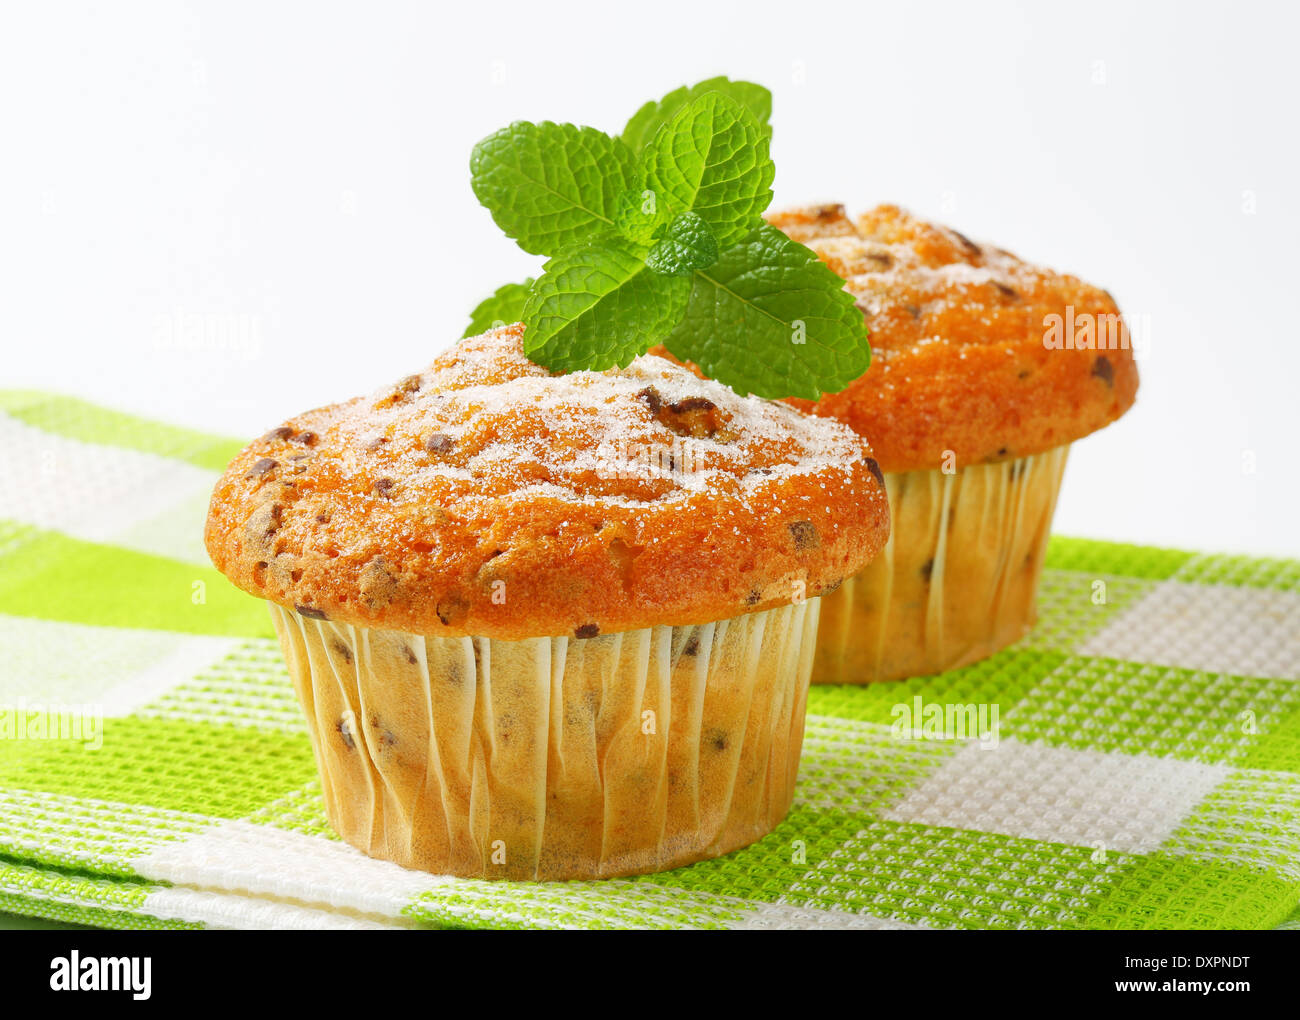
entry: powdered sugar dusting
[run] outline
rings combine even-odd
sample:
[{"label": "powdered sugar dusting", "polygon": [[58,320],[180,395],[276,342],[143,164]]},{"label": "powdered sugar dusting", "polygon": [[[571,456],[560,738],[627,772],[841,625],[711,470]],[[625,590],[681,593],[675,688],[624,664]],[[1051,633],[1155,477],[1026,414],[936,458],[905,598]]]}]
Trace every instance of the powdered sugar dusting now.
[{"label": "powdered sugar dusting", "polygon": [[[830,268],[845,280],[845,286],[866,316],[878,362],[887,365],[896,356],[937,341],[956,348],[981,343],[996,330],[950,328],[950,324],[987,327],[993,316],[1006,316],[1006,310],[1031,307],[1025,298],[1037,294],[1056,277],[1049,270],[1029,264],[1000,248],[974,242],[953,229],[916,220],[895,207],[882,206],[852,221],[840,205],[791,210],[773,215],[770,221],[813,249]],[[911,328],[924,320],[926,325],[942,327],[932,332]]]},{"label": "powdered sugar dusting", "polygon": [[1137,381],[1131,353],[1124,344],[1098,355],[1088,343],[1058,347],[1051,343],[1052,322],[1073,313],[1089,320],[1099,315],[1123,328],[1112,295],[1071,275],[1027,262],[994,245],[974,241],[954,228],[920,219],[886,203],[851,219],[842,205],[819,205],[770,214],[769,222],[813,250],[830,270],[839,276],[865,318],[873,354],[872,367],[840,393],[824,395],[818,402],[790,400],[796,407],[846,422],[871,439],[876,458],[886,472],[934,469],[955,455],[960,463],[974,463],[1041,451],[1082,436],[1112,421],[1132,400]]},{"label": "powdered sugar dusting", "polygon": [[623,369],[553,375],[525,358],[518,324],[466,340],[423,372],[368,396],[325,412],[318,455],[305,462],[304,473],[331,471],[374,487],[379,498],[441,505],[517,497],[654,510],[703,494],[725,494],[744,503],[757,493],[792,478],[823,475],[829,484],[846,484],[869,451],[849,428],[830,420],[803,415],[785,404],[739,395],[718,382],[700,379],[684,367],[647,354]]}]

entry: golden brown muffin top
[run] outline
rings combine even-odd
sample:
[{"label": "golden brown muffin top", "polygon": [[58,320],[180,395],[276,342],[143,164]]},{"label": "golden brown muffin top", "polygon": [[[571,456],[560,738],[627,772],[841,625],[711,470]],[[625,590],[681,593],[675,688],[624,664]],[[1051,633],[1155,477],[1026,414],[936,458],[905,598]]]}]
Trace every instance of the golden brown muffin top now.
[{"label": "golden brown muffin top", "polygon": [[[874,358],[868,370],[842,393],[825,395],[819,402],[790,399],[797,408],[843,421],[869,439],[884,471],[940,468],[951,450],[957,466],[1020,457],[1079,439],[1115,420],[1133,404],[1139,379],[1129,336],[1109,293],[1072,277],[1024,262],[1003,250],[975,243],[952,229],[919,220],[893,205],[881,205],[852,221],[839,204],[791,210],[770,216],[768,221],[811,249],[843,279],[866,317]],[[1049,347],[1068,332],[1091,347]],[[1060,318],[1060,329],[1053,333],[1054,316]]]},{"label": "golden brown muffin top", "polygon": [[803,415],[784,404],[745,397],[661,358],[645,355],[624,369],[554,375],[523,356],[521,323],[464,340],[424,371],[380,392],[298,415],[249,445],[230,465],[214,491],[206,531],[207,548],[216,566],[244,590],[311,616],[438,636],[476,635],[509,639],[554,635],[592,636],[654,625],[704,623],[817,596],[866,565],[887,539],[889,514],[880,471],[865,440],[837,423]]}]

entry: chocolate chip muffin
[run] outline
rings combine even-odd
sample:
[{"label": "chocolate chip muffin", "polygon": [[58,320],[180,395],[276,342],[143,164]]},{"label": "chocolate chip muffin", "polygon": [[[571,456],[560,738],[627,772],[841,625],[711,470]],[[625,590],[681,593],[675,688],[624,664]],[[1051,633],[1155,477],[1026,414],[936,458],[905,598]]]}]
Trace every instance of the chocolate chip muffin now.
[{"label": "chocolate chip muffin", "polygon": [[889,518],[884,488],[867,444],[850,429],[777,403],[742,397],[657,356],[640,357],[625,369],[554,375],[525,358],[518,324],[463,341],[426,370],[376,394],[299,415],[254,442],[234,460],[215,489],[205,534],[212,561],[241,588],[268,600],[293,680],[306,712],[331,822],[343,838],[369,854],[437,873],[490,878],[558,879],[609,876],[659,870],[727,852],[767,834],[789,808],[798,761],[821,595],[863,568],[886,542]]},{"label": "chocolate chip muffin", "polygon": [[883,204],[853,221],[840,205],[793,210],[770,217],[772,223],[814,250],[854,294],[869,326],[874,362],[863,376],[841,393],[790,403],[811,414],[839,419],[870,440],[887,482],[893,517],[892,537],[881,557],[824,602],[814,682],[859,683],[933,673],[970,664],[1021,638],[1034,623],[1037,585],[1069,445],[1120,417],[1134,402],[1139,378],[1128,332],[1109,293]]}]

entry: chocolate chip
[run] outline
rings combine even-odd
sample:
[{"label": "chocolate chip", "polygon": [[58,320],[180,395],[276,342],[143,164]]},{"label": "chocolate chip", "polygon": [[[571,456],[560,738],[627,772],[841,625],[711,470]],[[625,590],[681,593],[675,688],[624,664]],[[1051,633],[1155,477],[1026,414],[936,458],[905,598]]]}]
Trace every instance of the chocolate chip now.
[{"label": "chocolate chip", "polygon": [[708,411],[716,409],[716,404],[704,397],[688,397],[670,404],[669,409],[673,412],[679,414],[700,411]]},{"label": "chocolate chip", "polygon": [[268,458],[261,458],[251,467],[244,477],[247,479],[255,479],[263,476],[277,467],[278,463],[276,460]]},{"label": "chocolate chip", "polygon": [[346,716],[336,724],[336,728],[340,734],[345,747],[349,750],[355,750],[356,745],[350,721]]},{"label": "chocolate chip", "polygon": [[889,252],[870,252],[865,254],[865,258],[876,264],[877,269],[882,271],[890,269],[894,264],[894,258]]},{"label": "chocolate chip", "polygon": [[365,565],[359,574],[358,583],[360,599],[370,610],[380,610],[386,607],[399,592],[398,580],[389,569],[386,562],[382,556],[377,556]]},{"label": "chocolate chip", "polygon": [[1028,378],[1032,374],[1030,370],[1027,369],[1019,371],[1017,378],[1022,380]]},{"label": "chocolate chip", "polygon": [[1004,457],[1008,455],[1009,449],[1005,447],[1000,447],[996,452],[996,457]]},{"label": "chocolate chip", "polygon": [[310,431],[303,431],[292,438],[291,441],[307,446],[313,446],[318,438],[317,433]]},{"label": "chocolate chip", "polygon": [[422,377],[417,374],[405,378],[400,381],[383,397],[378,400],[374,406],[376,410],[388,408],[405,401],[410,395],[419,391],[422,384]]},{"label": "chocolate chip", "polygon": [[266,433],[262,438],[266,442],[289,439],[294,433],[294,429],[286,426],[280,426]]},{"label": "chocolate chip", "polygon": [[723,414],[714,402],[702,397],[687,397],[670,404],[665,405],[659,392],[653,387],[647,387],[638,393],[638,398],[645,402],[651,412],[661,424],[680,435],[696,438],[714,438],[726,422]]},{"label": "chocolate chip", "polygon": [[915,319],[919,319],[922,313],[920,307],[910,304],[906,304],[902,306],[906,312],[907,312]]},{"label": "chocolate chip", "polygon": [[576,638],[581,639],[588,639],[596,637],[599,633],[599,628],[597,624],[593,623],[589,623],[576,628],[574,632]]},{"label": "chocolate chip", "polygon": [[970,252],[977,255],[981,254],[982,248],[963,234],[953,228],[948,228],[950,233]]},{"label": "chocolate chip", "polygon": [[469,605],[465,600],[456,596],[451,596],[437,603],[435,611],[441,622],[448,626],[458,626],[468,617]]},{"label": "chocolate chip", "polygon": [[392,478],[383,477],[376,480],[373,485],[374,492],[381,497],[386,498],[391,498],[395,483]]},{"label": "chocolate chip", "polygon": [[999,281],[994,280],[992,285],[1005,297],[1011,300],[1019,300],[1020,296],[1018,292],[1013,288]]},{"label": "chocolate chip", "polygon": [[1113,367],[1108,357],[1104,355],[1099,355],[1094,362],[1091,371],[1092,376],[1100,379],[1109,387],[1113,388],[1114,382],[1114,376]]},{"label": "chocolate chip", "polygon": [[828,204],[817,207],[814,213],[814,218],[820,221],[830,221],[840,219],[846,217],[846,210],[844,204]]},{"label": "chocolate chip", "polygon": [[432,454],[444,455],[450,453],[456,446],[455,438],[443,433],[433,433],[426,439],[424,444],[426,451]]},{"label": "chocolate chip", "polygon": [[363,445],[363,449],[367,452],[374,452],[390,441],[384,436],[375,436],[367,440]]},{"label": "chocolate chip", "polygon": [[650,386],[643,389],[637,393],[637,398],[646,403],[652,414],[658,415],[662,402],[658,392],[654,387]]},{"label": "chocolate chip", "polygon": [[693,657],[698,655],[700,647],[700,643],[698,634],[693,634],[683,649],[683,654],[687,656]]},{"label": "chocolate chip", "polygon": [[244,532],[246,541],[252,548],[261,548],[269,545],[269,539],[280,527],[283,507],[280,503],[264,502],[247,519]]},{"label": "chocolate chip", "polygon": [[335,652],[343,657],[346,663],[350,665],[353,663],[353,652],[343,643],[337,640],[332,643],[332,647]]},{"label": "chocolate chip", "polygon": [[312,619],[321,620],[327,620],[328,618],[325,612],[318,608],[299,604],[295,604],[295,609],[301,616]]},{"label": "chocolate chip", "polygon": [[876,479],[879,484],[883,487],[885,483],[882,471],[877,461],[874,458],[868,457],[864,459],[866,466]]},{"label": "chocolate chip", "polygon": [[928,583],[931,581],[934,565],[934,559],[930,558],[920,567],[920,573],[925,582]]},{"label": "chocolate chip", "polygon": [[796,521],[788,524],[788,528],[792,537],[795,549],[801,551],[820,547],[820,538],[816,526],[809,521]]}]

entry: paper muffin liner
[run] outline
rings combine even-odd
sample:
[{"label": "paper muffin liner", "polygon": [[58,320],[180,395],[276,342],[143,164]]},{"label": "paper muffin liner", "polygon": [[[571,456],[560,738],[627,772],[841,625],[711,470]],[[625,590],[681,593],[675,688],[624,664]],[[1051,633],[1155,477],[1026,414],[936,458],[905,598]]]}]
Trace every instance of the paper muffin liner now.
[{"label": "paper muffin liner", "polygon": [[869,566],[824,597],[813,683],[860,684],[933,674],[973,663],[1022,638],[1035,623],[1037,589],[1068,449],[1069,443],[1036,455],[990,464],[971,465],[947,475],[939,469],[885,474],[892,515],[892,533],[884,550]]},{"label": "paper muffin liner", "polygon": [[519,641],[430,637],[317,620],[272,604],[272,616],[308,723],[330,822],[343,839],[371,856],[434,873],[480,878],[559,879],[606,877],[657,871],[726,853],[759,839],[780,822],[790,807],[799,761],[820,601],[815,599],[704,625],[650,628],[583,639],[550,637]]}]

